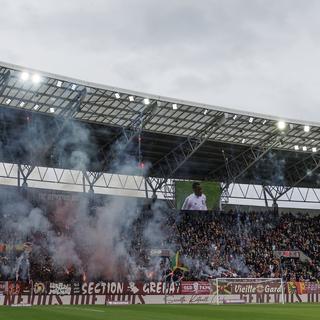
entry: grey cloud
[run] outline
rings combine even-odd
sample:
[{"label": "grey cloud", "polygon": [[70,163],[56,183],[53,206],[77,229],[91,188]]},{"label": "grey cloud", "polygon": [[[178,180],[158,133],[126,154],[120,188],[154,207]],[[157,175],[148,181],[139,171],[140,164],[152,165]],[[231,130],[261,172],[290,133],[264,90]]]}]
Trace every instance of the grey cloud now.
[{"label": "grey cloud", "polygon": [[316,1],[288,0],[281,1],[271,0],[177,1],[152,1],[148,0],[128,1],[121,0],[71,1],[8,1],[0,0],[0,36],[5,44],[0,51],[1,60],[88,80],[136,90],[218,105],[306,120],[320,120],[317,110],[320,103],[318,88],[320,80],[317,69],[320,48],[318,42],[320,27],[317,14],[320,4]]}]

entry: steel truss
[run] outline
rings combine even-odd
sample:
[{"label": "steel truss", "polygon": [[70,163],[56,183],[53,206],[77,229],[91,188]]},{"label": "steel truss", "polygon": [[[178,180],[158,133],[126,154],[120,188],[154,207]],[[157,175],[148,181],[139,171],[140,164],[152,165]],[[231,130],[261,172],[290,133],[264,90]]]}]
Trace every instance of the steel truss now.
[{"label": "steel truss", "polygon": [[174,175],[195,153],[208,139],[215,131],[217,131],[226,120],[225,113],[220,112],[204,127],[195,134],[194,136],[186,138],[184,141],[163,157],[154,164],[153,165],[151,170],[156,176],[150,176],[146,178],[146,182],[152,190],[152,196],[156,198],[157,191],[162,190],[165,197],[173,208],[174,204],[170,195],[173,193],[173,184],[168,182]]},{"label": "steel truss", "polygon": [[[94,187],[100,178],[106,173],[103,172],[108,170],[107,165],[110,165],[114,159],[124,153],[125,151],[133,141],[134,139],[138,138],[139,145],[140,143],[140,136],[143,129],[150,119],[157,105],[155,102],[145,107],[140,113],[139,116],[132,120],[130,125],[126,128],[122,127],[120,133],[115,136],[113,140],[116,141],[110,145],[105,145],[100,148],[99,153],[102,153],[104,159],[101,166],[101,171],[83,171],[83,176],[85,180],[89,185],[91,192],[94,192]],[[121,149],[114,147],[120,143],[121,145]],[[139,151],[139,157],[138,161],[141,162],[141,156]]]},{"label": "steel truss", "polygon": [[[279,137],[276,133],[270,136],[270,138],[259,146],[252,146],[244,151],[238,155],[230,159],[226,154],[225,156],[224,150],[222,150],[226,163],[222,166],[209,173],[209,176],[214,179],[226,175],[221,171],[227,171],[228,181],[226,181],[230,183],[235,182],[242,176],[255,164],[261,159],[270,151],[275,148],[279,145]],[[271,140],[274,139],[274,141]]]},{"label": "steel truss", "polygon": [[[32,166],[0,162],[0,185],[22,186],[26,182],[29,187],[76,192],[89,192],[91,187],[84,176],[83,171],[77,170]],[[144,176],[136,176],[104,173],[94,183],[95,192],[99,194],[121,195],[124,196],[145,197],[146,192],[153,193],[152,189],[146,182]],[[239,200],[259,200],[262,206],[265,200],[264,191],[265,186],[259,185],[234,183],[225,188],[226,200],[232,202]],[[320,204],[320,189],[293,187],[284,194],[277,200],[283,204],[291,202],[297,203]],[[175,192],[175,181],[170,179],[157,192],[158,199],[170,200],[173,204]],[[269,186],[272,196],[267,193],[267,201],[273,201],[272,197],[281,191],[281,187],[273,186]],[[87,175],[91,174],[87,171]]]},{"label": "steel truss", "polygon": [[[189,137],[170,152],[153,165],[153,171],[157,173],[159,177],[149,177],[145,180],[153,191],[153,197],[155,197],[158,190],[165,188],[168,191],[163,193],[173,208],[175,204],[171,201],[171,197],[166,195],[172,190],[172,184],[166,183],[203,144],[226,120],[224,113],[220,113],[216,117],[212,119],[210,123],[200,131],[193,137]],[[276,131],[273,131],[265,141],[258,146],[253,146],[247,149],[243,152],[229,161],[224,154],[227,163],[210,174],[211,176],[219,178],[226,175],[220,172],[227,169],[228,179],[222,187],[222,198],[223,202],[228,202],[228,187],[230,183],[234,183],[249,169],[273,148],[277,147],[281,142],[281,138]]]},{"label": "steel truss", "polygon": [[[291,199],[295,189],[297,189],[304,202],[308,198],[309,190],[318,190],[314,188],[297,188],[301,182],[311,177],[320,167],[320,156],[317,152],[300,161],[296,163],[292,166],[288,172],[286,179],[286,185],[272,186],[262,186],[265,192],[273,201],[275,203],[284,199],[284,201]],[[318,196],[316,192],[313,191],[314,196],[318,201]],[[303,194],[300,189],[304,189],[305,191]]]},{"label": "steel truss", "polygon": [[0,96],[1,96],[6,88],[6,87],[8,84],[10,79],[11,73],[8,69],[4,74],[0,75]]},{"label": "steel truss", "polygon": [[[162,192],[171,205],[174,206],[172,199],[174,194],[174,187],[172,183],[167,183],[170,177],[174,176],[175,172],[195,153],[212,133],[217,129],[224,119],[224,115],[220,114],[207,126],[194,137],[188,138],[156,163],[153,167],[161,178],[157,177],[149,177],[145,180],[152,190],[154,198],[158,190],[162,190]],[[236,156],[229,159],[222,149],[226,164],[209,173],[211,177],[219,181],[221,177],[226,176],[222,171],[227,171],[227,179],[221,184],[222,192],[221,203],[228,203],[228,199],[233,197],[232,191],[235,185],[242,186],[236,182],[254,165],[273,149],[281,145],[283,137],[275,130],[269,134],[268,138],[259,145],[252,146]],[[252,199],[264,199],[266,206],[268,206],[268,196],[275,204],[283,196],[317,170],[320,166],[320,158],[318,154],[314,154],[294,165],[291,169],[294,174],[289,175],[286,180],[289,186],[273,186],[263,185],[260,193],[255,192],[253,193],[259,196]],[[240,187],[241,197],[248,200],[247,193]],[[301,196],[304,203],[307,199],[300,190],[300,188],[296,188]],[[291,201],[293,194],[286,196],[286,201]],[[253,191],[257,191],[256,186]],[[230,189],[230,185],[234,186]]]}]

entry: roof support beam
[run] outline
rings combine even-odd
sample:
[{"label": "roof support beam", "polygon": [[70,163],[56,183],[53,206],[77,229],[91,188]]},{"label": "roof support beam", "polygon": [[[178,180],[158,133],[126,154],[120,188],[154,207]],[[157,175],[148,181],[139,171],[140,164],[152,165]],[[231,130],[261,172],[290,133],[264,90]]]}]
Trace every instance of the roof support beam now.
[{"label": "roof support beam", "polygon": [[225,155],[224,150],[222,150],[225,160],[225,164],[221,166],[208,174],[214,179],[221,179],[221,177],[225,176],[225,171],[227,171],[227,175],[228,179],[227,183],[232,183],[236,182],[241,177],[254,165],[261,159],[270,151],[280,145],[281,138],[277,133],[273,133],[259,146],[252,146],[229,160],[229,156]]},{"label": "roof support beam", "polygon": [[7,70],[4,74],[0,75],[0,96],[2,95],[6,87],[7,86],[10,79],[11,74],[10,70]]},{"label": "roof support beam", "polygon": [[300,183],[306,179],[314,174],[320,167],[320,153],[316,153],[311,155],[307,158],[292,166],[290,170],[288,170],[288,174],[286,178],[286,186],[281,186],[278,188],[282,188],[280,192],[277,193],[275,197],[275,202],[284,195],[290,190],[294,188],[299,186]]},{"label": "roof support beam", "polygon": [[[35,167],[35,165],[32,165],[18,164],[18,186],[21,187],[25,188],[28,186],[27,181],[28,179]],[[22,179],[22,186],[21,183],[21,177]]]},{"label": "roof support beam", "polygon": [[[84,176],[92,191],[94,186],[107,169],[106,166],[108,165],[127,150],[127,149],[135,139],[139,137],[143,129],[148,122],[152,118],[154,111],[157,106],[157,102],[155,101],[150,104],[141,112],[133,120],[128,128],[121,128],[121,132],[114,138],[115,142],[110,145],[109,144],[105,145],[99,150],[103,152],[104,158],[101,166],[101,170],[99,172],[93,171],[88,171]],[[109,151],[107,155],[105,155],[105,150],[108,145],[108,151]],[[139,161],[142,159],[138,159]]]},{"label": "roof support beam", "polygon": [[161,189],[166,183],[168,179],[173,177],[176,172],[183,166],[208,139],[211,135],[214,132],[226,121],[224,113],[220,112],[217,116],[212,119],[205,127],[198,131],[196,135],[188,138],[163,157],[153,165],[151,171],[151,175],[145,179],[150,187],[153,191],[153,197],[155,197],[156,192]]},{"label": "roof support beam", "polygon": [[78,91],[77,95],[74,99],[69,102],[67,106],[60,110],[59,117],[69,118],[73,117],[76,113],[80,111],[81,107],[81,105],[87,94],[87,90],[85,88],[79,91]]},{"label": "roof support beam", "polygon": [[32,158],[30,161],[31,165],[19,166],[19,173],[23,179],[23,185],[27,187],[27,181],[34,168],[36,167],[34,163],[37,158],[41,157],[45,158],[48,153],[52,148],[57,140],[61,137],[61,134],[70,119],[74,114],[81,106],[81,104],[84,99],[86,95],[86,91],[85,89],[78,92],[77,96],[71,101],[69,103],[56,118],[57,120],[59,119],[61,121],[56,121],[57,129],[56,134],[48,141],[46,141],[45,147],[39,149],[33,150],[34,152]]}]

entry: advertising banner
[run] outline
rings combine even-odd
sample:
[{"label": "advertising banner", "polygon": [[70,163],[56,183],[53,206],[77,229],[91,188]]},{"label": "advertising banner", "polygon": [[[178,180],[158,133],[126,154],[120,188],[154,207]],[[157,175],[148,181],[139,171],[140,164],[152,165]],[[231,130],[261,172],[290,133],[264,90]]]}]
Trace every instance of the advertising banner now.
[{"label": "advertising banner", "polygon": [[275,293],[280,294],[282,291],[281,282],[241,282],[237,282],[236,279],[230,279],[230,282],[226,281],[222,284],[219,284],[219,289],[218,287],[219,294],[223,295],[240,294],[273,294]]},{"label": "advertising banner", "polygon": [[[88,305],[107,305],[130,304],[212,304],[216,304],[216,295],[210,295],[144,295],[134,294],[128,295],[124,294],[116,295],[97,295],[93,294],[68,295],[61,296],[57,295],[48,295],[42,294],[38,295],[26,294],[15,294],[13,295],[0,295],[0,306],[17,305]],[[249,303],[266,304],[281,303],[281,298],[279,294],[239,294],[237,295],[230,295],[223,297],[219,297],[219,303],[222,304]],[[320,303],[320,294],[316,293],[314,294],[285,294],[284,297],[285,303],[300,303],[304,302],[315,303]]]},{"label": "advertising banner", "polygon": [[205,281],[182,281],[181,284],[181,294],[201,295],[207,295],[211,294],[211,284]]}]

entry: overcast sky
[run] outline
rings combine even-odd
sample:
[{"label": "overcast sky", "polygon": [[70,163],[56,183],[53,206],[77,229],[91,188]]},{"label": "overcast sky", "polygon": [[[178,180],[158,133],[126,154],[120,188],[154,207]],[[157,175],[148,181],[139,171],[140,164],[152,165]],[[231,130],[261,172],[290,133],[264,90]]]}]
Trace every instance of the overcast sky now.
[{"label": "overcast sky", "polygon": [[8,62],[81,79],[145,92],[279,116],[307,120],[320,121],[320,1],[304,0],[136,0],[0,0],[0,60]]}]

